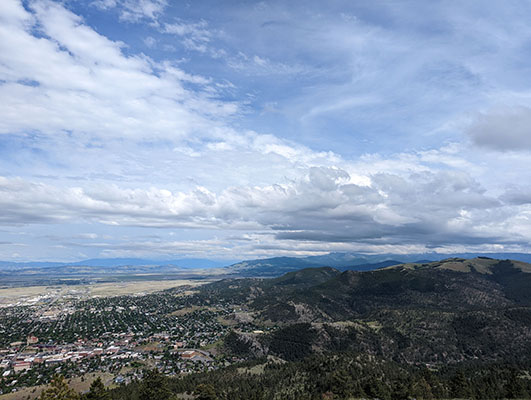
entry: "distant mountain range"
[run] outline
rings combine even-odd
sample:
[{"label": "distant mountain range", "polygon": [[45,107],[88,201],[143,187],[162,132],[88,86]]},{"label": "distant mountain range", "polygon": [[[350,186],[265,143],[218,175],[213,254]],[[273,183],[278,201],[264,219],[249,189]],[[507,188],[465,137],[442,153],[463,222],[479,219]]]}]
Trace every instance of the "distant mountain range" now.
[{"label": "distant mountain range", "polygon": [[433,253],[411,254],[385,254],[371,255],[351,253],[330,253],[326,255],[297,258],[293,257],[280,257],[243,261],[232,265],[226,268],[237,274],[243,276],[278,276],[288,272],[295,271],[303,268],[307,268],[325,266],[336,268],[340,270],[346,270],[367,271],[404,263],[417,262],[427,262],[438,261],[452,257],[467,259],[478,257],[487,257],[499,259],[511,259],[526,262],[531,262],[531,254],[521,253],[463,253],[447,254]]},{"label": "distant mountain range", "polygon": [[51,268],[75,266],[108,267],[139,266],[171,266],[183,268],[205,269],[212,268],[218,268],[223,267],[234,261],[224,261],[208,259],[194,258],[185,258],[166,260],[155,260],[136,258],[98,258],[94,259],[88,259],[75,262],[22,262],[0,261],[0,268],[6,269],[9,268]]},{"label": "distant mountain range", "polygon": [[[501,259],[511,259],[526,262],[531,262],[531,254],[521,253],[466,253],[446,254],[434,253],[412,254],[383,254],[371,255],[355,253],[330,253],[325,255],[302,257],[278,257],[263,259],[246,260],[241,262],[196,258],[182,258],[167,260],[157,260],[137,258],[104,258],[88,259],[75,262],[22,262],[0,261],[0,270],[4,271],[47,270],[58,274],[62,270],[69,274],[75,274],[77,270],[87,274],[97,268],[99,272],[105,271],[109,273],[108,269],[122,267],[114,271],[118,273],[122,270],[128,273],[139,273],[144,272],[157,273],[174,272],[178,270],[224,268],[225,274],[244,276],[279,276],[285,273],[305,268],[327,266],[343,270],[365,271],[410,262],[425,262],[438,261],[451,257],[456,257],[468,259],[480,256]],[[94,267],[85,270],[79,267]]]}]

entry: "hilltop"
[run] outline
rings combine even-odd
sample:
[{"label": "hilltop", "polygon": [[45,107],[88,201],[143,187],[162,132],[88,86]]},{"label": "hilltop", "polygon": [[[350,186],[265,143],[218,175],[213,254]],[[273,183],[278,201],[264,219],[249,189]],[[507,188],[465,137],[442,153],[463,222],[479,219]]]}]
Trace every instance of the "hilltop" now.
[{"label": "hilltop", "polygon": [[490,254],[468,253],[447,255],[435,253],[419,254],[378,254],[372,255],[352,253],[330,253],[325,255],[301,257],[279,257],[241,261],[226,267],[227,273],[249,277],[273,277],[304,268],[327,266],[341,270],[368,271],[406,263],[413,265],[418,265],[440,262],[451,257],[455,260],[480,259],[505,259],[509,258],[523,262],[531,262],[531,255],[520,253],[501,254],[496,253]]},{"label": "hilltop", "polygon": [[[501,307],[509,304],[520,305],[530,305],[531,295],[527,289],[531,286],[531,264],[512,260],[500,260],[483,257],[471,259],[452,258],[430,263],[409,263],[386,267],[371,271],[359,271],[347,270],[342,272],[330,267],[308,268],[290,272],[278,278],[268,279],[251,278],[222,280],[202,287],[203,295],[223,297],[230,301],[232,296],[253,300],[252,306],[264,315],[268,315],[268,307],[281,308],[290,308],[290,303],[300,303],[312,309],[318,309],[332,320],[339,314],[343,316],[359,315],[371,311],[376,305],[393,308],[416,307],[445,310],[460,309],[471,307]],[[292,285],[281,285],[289,281]]]},{"label": "hilltop", "polygon": [[531,273],[531,264],[522,261],[514,260],[500,260],[488,257],[481,256],[471,259],[467,259],[455,257],[453,258],[444,259],[438,262],[406,263],[398,265],[394,268],[411,269],[416,270],[429,269],[450,270],[460,272],[475,272],[485,274],[493,274],[505,268],[513,268],[522,272]]},{"label": "hilltop", "polygon": [[[226,279],[202,286],[189,300],[192,305],[225,304],[239,310],[223,319],[236,326],[224,339],[219,349],[223,355],[247,361],[239,366],[169,381],[175,394],[189,392],[200,383],[210,385],[220,398],[290,398],[334,399],[369,398],[387,399],[426,398],[530,398],[531,382],[528,378],[531,365],[531,264],[514,260],[502,260],[484,257],[453,258],[438,261],[408,263],[367,271],[342,270],[328,267],[305,268],[274,278],[254,278]],[[115,390],[120,399],[130,398],[138,386],[133,385]]]},{"label": "hilltop", "polygon": [[361,352],[384,355],[401,362],[454,362],[477,359],[531,359],[531,264],[518,261],[483,258],[465,259],[453,258],[435,262],[403,264],[371,271],[340,271],[330,268],[308,268],[273,279],[259,279],[253,278],[224,280],[201,287],[199,299],[215,298],[247,305],[258,324],[279,324],[284,327],[259,345],[254,343],[260,354],[274,354],[291,358],[289,347],[277,344],[288,343],[297,337],[306,338],[306,348],[319,353],[333,350]]}]

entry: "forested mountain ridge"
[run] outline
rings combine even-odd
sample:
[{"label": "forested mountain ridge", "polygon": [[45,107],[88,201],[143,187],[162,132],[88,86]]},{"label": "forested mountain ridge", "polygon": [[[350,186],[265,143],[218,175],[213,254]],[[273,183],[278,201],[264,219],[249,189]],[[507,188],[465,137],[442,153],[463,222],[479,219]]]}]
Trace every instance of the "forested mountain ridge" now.
[{"label": "forested mountain ridge", "polygon": [[274,277],[304,268],[327,266],[333,267],[342,271],[348,270],[369,271],[384,267],[407,263],[426,263],[439,262],[450,257],[468,260],[481,258],[518,260],[522,262],[531,262],[531,255],[520,253],[495,253],[491,254],[471,253],[454,254],[445,256],[437,253],[415,254],[375,254],[371,255],[351,253],[330,253],[325,255],[301,257],[278,257],[262,259],[246,260],[224,267],[227,273],[245,277]]},{"label": "forested mountain ridge", "polygon": [[314,352],[339,351],[362,352],[390,358],[398,362],[415,363],[453,363],[465,360],[531,360],[531,265],[523,262],[483,258],[459,259],[455,258],[431,263],[405,264],[366,272],[348,271],[342,272],[332,269],[306,269],[274,279],[244,279],[220,281],[203,287],[199,296],[199,301],[214,297],[246,304],[260,323],[279,325],[280,329],[257,340],[244,334],[232,337],[229,343],[240,352],[245,349],[258,355],[273,354],[282,358],[297,359]]},{"label": "forested mountain ridge", "polygon": [[390,400],[419,399],[531,399],[531,265],[518,261],[483,258],[470,259],[454,258],[435,262],[403,264],[371,271],[341,271],[328,267],[300,269],[275,278],[225,279],[198,287],[186,299],[186,307],[212,309],[218,307],[235,310],[233,314],[223,316],[223,322],[232,327],[217,347],[217,354],[236,363],[217,370],[168,378],[155,371],[144,371],[143,380],[118,387],[108,393],[113,400],[176,399],[293,399],[383,399]]},{"label": "forested mountain ridge", "polygon": [[290,303],[302,304],[322,311],[326,316],[323,321],[340,319],[344,317],[361,316],[382,308],[403,309],[462,310],[493,309],[511,306],[531,306],[531,264],[518,261],[487,259],[489,258],[461,259],[454,258],[431,263],[404,264],[372,271],[339,271],[330,267],[308,268],[286,274],[278,278],[270,279],[247,278],[243,279],[227,279],[202,286],[199,298],[207,299],[211,296],[228,300],[249,301],[250,307],[261,313],[265,319],[282,322],[297,322],[296,316],[287,320],[285,315],[276,317],[268,308],[289,307]]},{"label": "forested mountain ridge", "polygon": [[[192,375],[167,382],[174,393],[194,392],[200,399],[206,386],[210,389],[211,399],[422,399],[473,399],[531,398],[531,265],[522,262],[484,258],[464,259],[454,258],[437,262],[404,264],[366,272],[349,271],[341,272],[332,268],[307,268],[272,279],[227,279],[203,286],[191,300],[196,304],[208,304],[213,300],[240,305],[257,326],[271,327],[265,333],[235,330],[226,336],[220,351],[248,362],[241,365],[199,375]],[[127,386],[112,393],[115,399],[134,398],[139,387]]]}]

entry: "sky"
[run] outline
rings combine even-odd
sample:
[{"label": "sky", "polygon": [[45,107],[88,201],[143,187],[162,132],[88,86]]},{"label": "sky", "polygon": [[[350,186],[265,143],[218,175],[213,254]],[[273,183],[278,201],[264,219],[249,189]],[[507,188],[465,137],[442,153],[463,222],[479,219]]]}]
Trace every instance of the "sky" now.
[{"label": "sky", "polygon": [[531,252],[531,4],[526,1],[485,2],[481,1],[237,1],[97,0],[91,1],[1,0],[0,13],[0,259],[12,261],[46,260],[71,261],[89,258],[138,257],[164,259],[179,257],[230,259],[315,255],[331,252],[389,253],[458,252]]}]

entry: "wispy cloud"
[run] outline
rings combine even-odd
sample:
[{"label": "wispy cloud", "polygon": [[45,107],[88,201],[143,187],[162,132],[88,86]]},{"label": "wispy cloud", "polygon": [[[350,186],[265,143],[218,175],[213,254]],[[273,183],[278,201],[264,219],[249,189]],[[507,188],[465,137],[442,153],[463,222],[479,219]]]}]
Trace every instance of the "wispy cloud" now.
[{"label": "wispy cloud", "polygon": [[168,23],[163,26],[162,31],[164,33],[176,35],[182,38],[182,42],[186,48],[204,53],[208,50],[208,46],[211,39],[212,34],[208,29],[208,25],[204,20],[196,23],[176,22],[172,23]]},{"label": "wispy cloud", "polygon": [[146,19],[153,22],[156,22],[158,17],[161,15],[168,4],[166,0],[96,0],[91,3],[93,6],[103,10],[107,10],[117,8],[119,9],[120,19],[129,22],[137,22],[143,19]]},{"label": "wispy cloud", "polygon": [[[83,23],[81,19],[57,4],[48,2],[33,2],[31,14],[20,7],[20,18],[10,20],[10,25],[4,25],[3,30],[12,40],[1,42],[4,84],[0,87],[0,97],[4,105],[0,130],[6,133],[38,130],[42,134],[55,137],[72,133],[88,138],[97,137],[108,139],[126,137],[138,139],[147,138],[183,138],[202,127],[211,126],[210,118],[223,118],[238,112],[238,104],[218,101],[212,95],[217,90],[191,91],[184,87],[183,82],[207,84],[209,79],[186,73],[171,63],[157,63],[144,56],[125,56],[122,52],[122,43],[112,41],[100,35]],[[26,24],[33,18],[34,24],[38,23],[44,37],[34,37],[31,32],[36,26]]]}]

